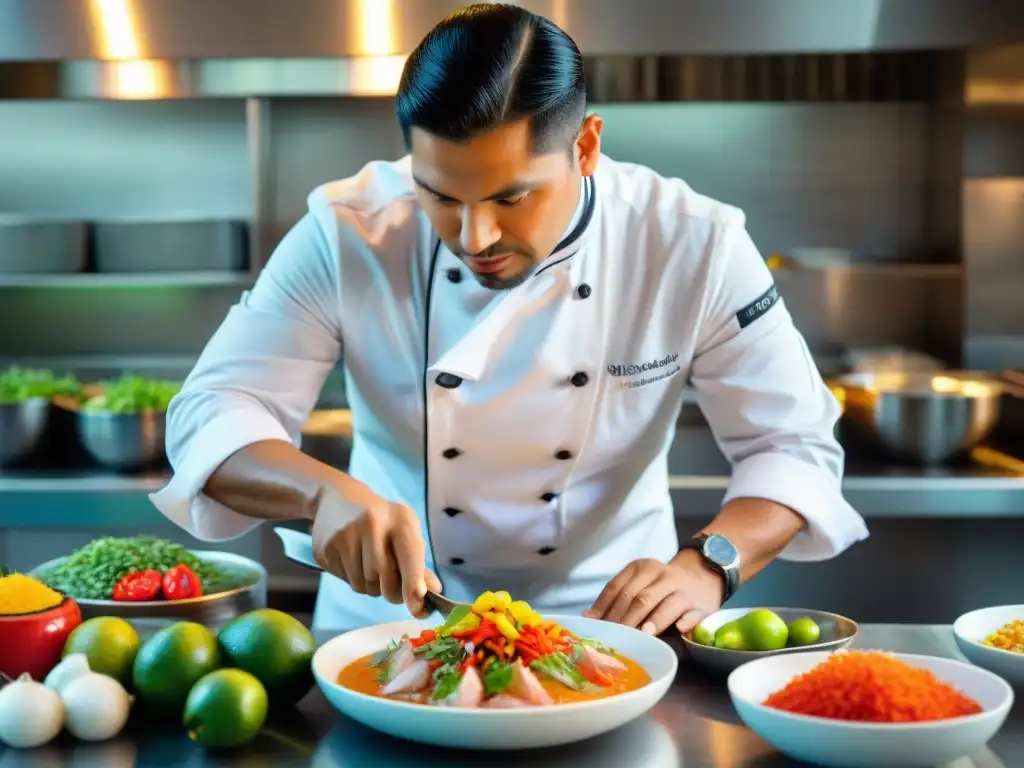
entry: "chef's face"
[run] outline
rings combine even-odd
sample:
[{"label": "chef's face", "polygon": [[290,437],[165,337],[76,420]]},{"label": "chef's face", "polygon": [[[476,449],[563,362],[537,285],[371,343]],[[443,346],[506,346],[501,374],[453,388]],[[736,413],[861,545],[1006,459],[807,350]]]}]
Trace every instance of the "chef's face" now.
[{"label": "chef's face", "polygon": [[565,234],[575,212],[581,191],[582,177],[594,174],[600,152],[601,118],[593,114],[585,120],[571,149],[561,146],[550,152],[535,153],[532,148],[528,120],[507,124],[462,143],[453,142],[414,128],[411,137],[412,170],[420,203],[445,245],[467,265],[481,285],[497,290],[511,288],[523,282],[544,259],[548,257]]}]

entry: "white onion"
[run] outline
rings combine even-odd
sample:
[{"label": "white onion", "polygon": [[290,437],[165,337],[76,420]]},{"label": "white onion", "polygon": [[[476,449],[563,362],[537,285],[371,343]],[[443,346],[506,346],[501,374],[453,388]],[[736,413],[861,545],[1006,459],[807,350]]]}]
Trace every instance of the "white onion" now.
[{"label": "white onion", "polygon": [[59,734],[64,724],[64,708],[59,694],[24,674],[16,680],[0,688],[0,742],[15,748],[34,748],[48,743]]},{"label": "white onion", "polygon": [[124,727],[128,719],[132,700],[120,682],[111,677],[97,673],[89,673],[70,682],[62,691],[61,696],[66,714],[65,721],[68,732],[82,741],[104,741],[117,735]]},{"label": "white onion", "polygon": [[65,686],[74,680],[91,672],[88,661],[88,657],[82,653],[75,653],[67,656],[55,667],[51,671],[47,676],[44,683],[47,687],[59,694]]}]

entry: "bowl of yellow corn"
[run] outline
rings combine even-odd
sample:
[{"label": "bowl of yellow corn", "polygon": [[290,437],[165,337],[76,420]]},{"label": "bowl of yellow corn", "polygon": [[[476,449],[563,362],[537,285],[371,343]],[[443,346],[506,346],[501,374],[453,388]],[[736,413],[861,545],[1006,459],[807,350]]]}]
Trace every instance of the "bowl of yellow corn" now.
[{"label": "bowl of yellow corn", "polygon": [[1006,605],[979,609],[960,616],[953,624],[953,635],[958,648],[967,660],[998,675],[1014,686],[1024,686],[1024,605]]}]

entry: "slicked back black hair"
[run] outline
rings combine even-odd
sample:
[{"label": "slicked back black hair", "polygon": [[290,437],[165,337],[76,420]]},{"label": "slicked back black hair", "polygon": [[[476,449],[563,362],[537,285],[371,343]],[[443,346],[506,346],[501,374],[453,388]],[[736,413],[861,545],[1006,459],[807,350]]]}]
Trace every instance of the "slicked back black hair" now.
[{"label": "slicked back black hair", "polygon": [[441,138],[460,142],[507,123],[529,119],[532,151],[542,153],[571,148],[584,118],[586,103],[583,57],[573,40],[552,21],[514,5],[502,3],[473,4],[451,14],[432,29],[411,54],[403,70],[396,101],[396,110],[407,148],[411,146],[411,131],[414,126]]}]

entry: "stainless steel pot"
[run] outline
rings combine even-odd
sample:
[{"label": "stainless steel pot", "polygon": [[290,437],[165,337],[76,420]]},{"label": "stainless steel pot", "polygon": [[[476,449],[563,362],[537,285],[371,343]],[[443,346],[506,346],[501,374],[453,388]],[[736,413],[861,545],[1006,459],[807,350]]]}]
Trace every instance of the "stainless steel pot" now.
[{"label": "stainless steel pot", "polygon": [[898,373],[853,374],[839,378],[839,383],[844,391],[846,425],[897,458],[924,465],[942,464],[971,450],[989,435],[999,418],[1002,387],[998,382],[980,374],[953,372],[908,374]]},{"label": "stainless steel pot", "polygon": [[130,470],[143,468],[165,458],[165,438],[166,416],[165,412],[149,412],[134,414],[116,414],[103,411],[81,410],[78,414],[78,427],[80,440],[87,453],[98,463],[107,468],[117,470]]},{"label": "stainless steel pot", "polygon": [[0,404],[0,467],[23,460],[35,452],[45,431],[50,411],[50,402],[44,398],[35,398],[24,402]]}]

